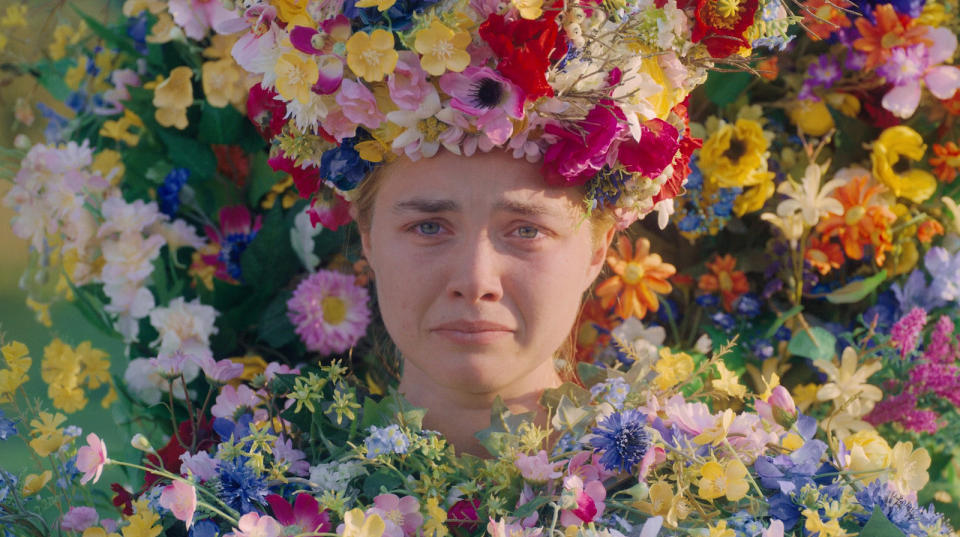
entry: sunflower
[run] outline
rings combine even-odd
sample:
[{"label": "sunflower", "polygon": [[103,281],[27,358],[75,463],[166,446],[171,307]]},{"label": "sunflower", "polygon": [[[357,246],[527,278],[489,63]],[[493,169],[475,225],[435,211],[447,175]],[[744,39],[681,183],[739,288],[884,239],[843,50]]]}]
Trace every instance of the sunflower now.
[{"label": "sunflower", "polygon": [[656,293],[664,294],[672,291],[672,286],[667,280],[677,272],[674,266],[663,261],[659,254],[650,254],[650,242],[645,238],[637,239],[634,248],[626,236],[619,236],[615,251],[608,253],[607,262],[616,274],[597,286],[596,294],[601,300],[601,305],[607,309],[616,303],[616,314],[624,319],[633,315],[642,319],[648,311],[656,312],[659,308],[659,300]]}]

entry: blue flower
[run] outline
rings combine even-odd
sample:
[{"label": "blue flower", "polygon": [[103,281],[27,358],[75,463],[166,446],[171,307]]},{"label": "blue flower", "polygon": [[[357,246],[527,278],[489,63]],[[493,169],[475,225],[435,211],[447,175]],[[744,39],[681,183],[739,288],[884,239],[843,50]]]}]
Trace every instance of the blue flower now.
[{"label": "blue flower", "polygon": [[238,417],[235,421],[218,417],[214,419],[212,426],[214,430],[220,437],[222,441],[227,441],[232,438],[236,441],[249,435],[250,433],[250,425],[253,419],[251,414],[247,412]]},{"label": "blue flower", "polygon": [[218,465],[219,483],[219,496],[232,508],[242,513],[250,512],[256,508],[255,503],[263,505],[267,493],[266,482],[264,478],[246,464],[248,458],[238,457],[229,462],[225,461]]},{"label": "blue flower", "polygon": [[[854,514],[861,524],[865,524],[876,508],[892,523],[908,535],[948,535],[949,533],[943,524],[942,515],[935,512],[932,505],[925,509],[921,508],[889,489],[886,483],[877,479],[855,494],[866,514]],[[939,532],[934,533],[926,531],[940,528]]]},{"label": "blue flower", "polygon": [[722,311],[718,311],[710,316],[711,319],[717,327],[726,332],[732,331],[736,326],[736,321],[734,317]]},{"label": "blue flower", "polygon": [[814,485],[814,476],[818,473],[820,466],[820,461],[827,448],[826,444],[820,440],[810,439],[800,448],[788,455],[780,455],[773,457],[764,455],[757,458],[754,464],[754,468],[759,478],[760,484],[769,489],[778,490],[787,494],[798,492],[806,485]]},{"label": "blue flower", "polygon": [[365,440],[365,446],[367,450],[367,458],[372,459],[378,456],[390,453],[399,454],[406,453],[409,447],[410,441],[396,423],[386,427],[371,426],[369,435]]},{"label": "blue flower", "polygon": [[789,341],[792,337],[792,331],[785,326],[781,326],[776,331],[773,336],[776,341]]},{"label": "blue flower", "polygon": [[180,203],[180,193],[189,178],[189,170],[185,168],[174,168],[165,177],[163,183],[157,190],[157,198],[159,205],[160,211],[170,217],[173,218],[179,209]]},{"label": "blue flower", "polygon": [[695,302],[699,305],[704,308],[714,308],[719,306],[720,300],[718,296],[711,294],[701,294],[695,298]]},{"label": "blue flower", "polygon": [[737,298],[734,304],[734,309],[738,314],[748,318],[752,318],[758,315],[761,311],[762,305],[757,296],[752,293],[747,293]]},{"label": "blue flower", "polygon": [[345,191],[351,190],[359,184],[376,165],[361,158],[359,154],[354,147],[359,140],[355,137],[344,139],[338,147],[325,151],[321,157],[320,170],[321,177],[332,182],[338,188]]},{"label": "blue flower", "polygon": [[703,221],[699,214],[693,213],[692,212],[685,215],[677,224],[678,230],[686,232],[692,232],[696,231],[702,227]]},{"label": "blue flower", "polygon": [[906,283],[902,286],[898,283],[892,284],[891,289],[899,305],[899,314],[904,315],[915,307],[920,307],[928,311],[944,305],[946,301],[941,297],[938,285],[927,285],[926,278],[922,270],[916,269],[908,277]]},{"label": "blue flower", "polygon": [[7,440],[7,438],[17,435],[18,432],[16,426],[15,427],[16,422],[5,417],[4,411],[0,409],[0,440]]},{"label": "blue flower", "polygon": [[257,230],[253,230],[248,233],[241,232],[228,234],[224,236],[221,242],[221,250],[217,258],[226,265],[226,270],[231,277],[238,280],[242,280],[242,276],[241,255],[253,240],[257,234]]},{"label": "blue flower", "polygon": [[763,360],[767,359],[773,356],[774,352],[774,348],[771,342],[767,339],[758,339],[750,343],[750,347],[753,353],[759,358]]},{"label": "blue flower", "polygon": [[190,529],[187,537],[216,537],[220,535],[220,528],[212,519],[204,519],[195,523]]},{"label": "blue flower", "polygon": [[378,26],[389,26],[395,31],[407,29],[413,22],[414,13],[421,12],[439,0],[398,0],[386,11],[381,13],[376,7],[362,8],[356,8],[356,0],[345,0],[343,7],[343,12],[349,19],[359,19],[363,30]]},{"label": "blue flower", "polygon": [[141,54],[146,54],[148,51],[146,43],[147,29],[148,20],[146,12],[142,12],[139,16],[128,18],[126,34],[133,39],[136,50]]},{"label": "blue flower", "polygon": [[646,429],[646,415],[636,410],[631,409],[621,412],[615,412],[600,422],[592,432],[596,435],[590,439],[595,452],[602,452],[600,461],[607,470],[628,471],[641,461],[650,447],[650,436]]},{"label": "blue flower", "polygon": [[37,102],[36,105],[42,116],[48,121],[44,132],[44,137],[48,143],[57,143],[63,141],[62,132],[66,127],[68,123],[67,118],[59,114],[53,109],[41,102]]},{"label": "blue flower", "polygon": [[0,470],[0,503],[2,503],[8,495],[11,488],[15,488],[17,484],[17,477],[1,469]]},{"label": "blue flower", "polygon": [[608,403],[617,410],[621,410],[628,394],[630,390],[629,384],[621,377],[611,377],[603,382],[593,385],[590,390],[591,394],[595,400],[600,400]]}]

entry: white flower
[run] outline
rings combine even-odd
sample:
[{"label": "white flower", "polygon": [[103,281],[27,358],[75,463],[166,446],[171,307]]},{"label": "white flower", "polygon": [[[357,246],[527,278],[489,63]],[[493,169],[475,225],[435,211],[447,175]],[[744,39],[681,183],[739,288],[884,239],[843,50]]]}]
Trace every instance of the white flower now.
[{"label": "white flower", "polygon": [[121,234],[116,240],[104,241],[101,248],[105,263],[102,269],[101,278],[105,284],[117,283],[126,281],[135,282],[142,281],[150,275],[153,269],[153,260],[158,256],[165,241],[161,235],[152,235],[146,239],[138,232]]},{"label": "white flower", "polygon": [[320,261],[319,257],[314,253],[314,238],[322,232],[324,228],[318,225],[314,227],[311,222],[307,207],[295,217],[294,225],[290,230],[290,236],[291,246],[301,262],[308,271],[314,272]]},{"label": "white flower", "polygon": [[645,327],[641,321],[635,317],[630,317],[613,330],[614,338],[629,344],[642,363],[637,365],[649,364],[657,359],[659,347],[663,344],[666,337],[666,331],[660,326]]},{"label": "white flower", "polygon": [[213,307],[200,303],[199,298],[187,303],[182,296],[173,299],[167,307],[157,308],[150,312],[150,322],[159,333],[160,353],[170,353],[181,351],[187,354],[203,354],[208,352],[210,335],[217,333],[217,329],[214,325],[218,313]]},{"label": "white flower", "polygon": [[206,240],[198,235],[195,228],[182,219],[176,219],[171,222],[165,219],[151,227],[151,232],[156,232],[163,236],[169,248],[172,252],[186,246],[199,250],[203,248],[206,244]]},{"label": "white flower", "polygon": [[335,462],[337,463],[321,464],[310,467],[310,484],[315,490],[324,491],[328,491],[345,490],[350,480],[364,473],[363,464],[355,462]]},{"label": "white flower", "polygon": [[293,118],[296,126],[302,132],[316,133],[318,125],[326,118],[330,111],[330,107],[327,103],[335,105],[330,96],[324,96],[311,92],[309,101],[303,104],[298,98],[288,102],[278,95],[275,99],[285,102],[287,111],[285,119]]},{"label": "white flower", "polygon": [[139,233],[162,217],[155,202],[145,203],[141,200],[136,200],[132,203],[126,202],[121,196],[115,195],[104,200],[101,206],[101,213],[105,221],[98,232],[98,237],[103,237],[112,233],[129,234]]},{"label": "white flower", "polygon": [[166,391],[167,381],[159,375],[148,359],[138,357],[130,362],[124,374],[124,384],[130,393],[148,405],[154,405],[160,402],[162,394]]},{"label": "white flower", "polygon": [[793,249],[797,248],[798,242],[803,233],[804,227],[804,222],[798,213],[792,214],[782,217],[770,212],[761,214],[761,219],[767,221],[779,229],[787,240],[789,241]]},{"label": "white flower", "polygon": [[442,109],[439,96],[435,90],[425,98],[418,109],[413,111],[399,110],[388,112],[386,119],[405,130],[393,140],[392,149],[398,152],[402,150],[411,160],[415,161],[422,157],[430,158],[436,154],[440,146],[438,137],[429,132],[422,132],[420,123],[431,120],[436,121],[435,115]]},{"label": "white flower", "polygon": [[777,214],[783,218],[794,216],[798,213],[802,215],[803,222],[810,227],[814,227],[825,214],[843,214],[843,206],[840,201],[830,196],[832,192],[846,182],[840,179],[833,179],[820,187],[822,171],[821,167],[815,164],[809,164],[806,169],[802,183],[798,185],[791,180],[781,183],[778,188],[778,192],[789,197],[777,206]]}]

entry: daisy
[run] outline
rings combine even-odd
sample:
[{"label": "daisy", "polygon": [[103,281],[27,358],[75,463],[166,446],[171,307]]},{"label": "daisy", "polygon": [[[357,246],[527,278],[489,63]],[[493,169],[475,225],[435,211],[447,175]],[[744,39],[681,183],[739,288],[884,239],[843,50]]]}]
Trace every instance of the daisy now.
[{"label": "daisy", "polygon": [[345,351],[351,347],[365,334],[371,315],[368,305],[369,295],[367,290],[356,285],[353,276],[327,270],[321,270],[309,276],[300,283],[287,304],[289,317],[295,327],[296,331],[309,350],[325,354]]}]

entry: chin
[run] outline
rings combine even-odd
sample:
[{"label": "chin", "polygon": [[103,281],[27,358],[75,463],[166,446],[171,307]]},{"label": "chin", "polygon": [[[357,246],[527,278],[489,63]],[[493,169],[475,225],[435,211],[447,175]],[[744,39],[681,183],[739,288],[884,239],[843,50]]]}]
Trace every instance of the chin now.
[{"label": "chin", "polygon": [[464,351],[455,352],[438,352],[432,356],[431,363],[423,365],[429,368],[430,374],[439,383],[471,393],[485,393],[496,391],[512,382],[517,376],[523,364],[515,359],[504,357],[517,355],[514,353],[505,354],[477,351]]}]

